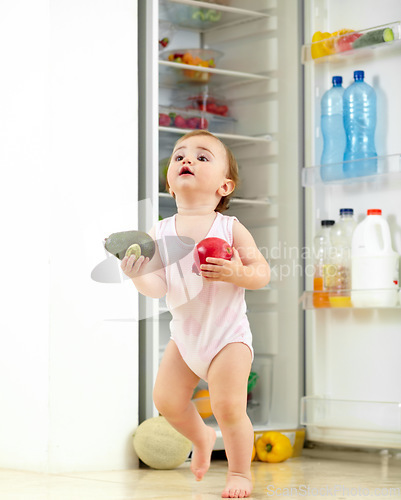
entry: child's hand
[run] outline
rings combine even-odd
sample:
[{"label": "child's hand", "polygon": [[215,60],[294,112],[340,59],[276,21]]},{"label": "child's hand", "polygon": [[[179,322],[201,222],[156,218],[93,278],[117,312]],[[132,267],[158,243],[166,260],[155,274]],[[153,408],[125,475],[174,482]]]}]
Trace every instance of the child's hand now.
[{"label": "child's hand", "polygon": [[144,273],[144,268],[150,259],[147,257],[145,258],[142,254],[138,259],[134,254],[129,257],[124,257],[121,263],[121,268],[124,273],[131,279],[135,278]]},{"label": "child's hand", "polygon": [[245,265],[243,265],[237,249],[233,247],[233,257],[229,260],[219,258],[209,257],[205,260],[209,263],[201,265],[201,276],[205,278],[208,281],[222,281],[236,284],[236,282],[243,274]]}]

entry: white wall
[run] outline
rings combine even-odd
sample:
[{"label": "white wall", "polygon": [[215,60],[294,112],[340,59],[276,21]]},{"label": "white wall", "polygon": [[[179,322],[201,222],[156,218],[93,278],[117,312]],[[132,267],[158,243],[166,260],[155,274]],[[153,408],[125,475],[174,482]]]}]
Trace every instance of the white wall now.
[{"label": "white wall", "polygon": [[0,280],[2,293],[0,319],[0,467],[56,472],[61,471],[121,469],[136,466],[137,460],[132,449],[131,436],[138,422],[137,326],[137,293],[129,281],[119,284],[99,284],[90,279],[91,270],[106,257],[100,241],[114,231],[137,228],[137,0],[3,0],[0,7],[0,64],[3,72],[0,81],[0,154],[1,174],[0,215],[1,219]]}]

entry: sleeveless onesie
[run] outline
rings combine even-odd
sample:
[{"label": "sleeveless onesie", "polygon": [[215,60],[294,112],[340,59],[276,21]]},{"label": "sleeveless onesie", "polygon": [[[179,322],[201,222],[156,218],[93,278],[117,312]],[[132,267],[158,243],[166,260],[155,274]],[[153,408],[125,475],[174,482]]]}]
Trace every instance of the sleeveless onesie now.
[{"label": "sleeveless onesie", "polygon": [[[206,381],[208,370],[212,360],[227,344],[237,342],[244,343],[249,347],[253,359],[252,336],[248,319],[246,314],[245,289],[230,283],[217,281],[209,282],[191,271],[194,261],[193,252],[195,244],[193,240],[178,237],[176,230],[176,215],[157,222],[155,234],[162,262],[165,268],[167,287],[166,303],[172,317],[170,324],[171,339],[175,342],[184,361],[195,374]],[[223,215],[216,211],[216,217],[206,237],[216,237],[224,239],[232,246],[233,240],[232,226],[236,217]]]}]

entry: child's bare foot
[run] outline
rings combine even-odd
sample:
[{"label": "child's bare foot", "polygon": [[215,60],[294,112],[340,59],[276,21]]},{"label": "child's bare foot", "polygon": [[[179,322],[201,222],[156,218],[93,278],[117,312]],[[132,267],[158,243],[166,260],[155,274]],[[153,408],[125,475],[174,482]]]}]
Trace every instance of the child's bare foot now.
[{"label": "child's bare foot", "polygon": [[222,493],[222,498],[244,498],[249,497],[252,490],[252,482],[250,476],[243,474],[228,472],[227,477],[226,486]]},{"label": "child's bare foot", "polygon": [[193,453],[192,451],[191,469],[197,481],[200,481],[209,468],[210,466],[211,455],[216,439],[216,434],[215,430],[210,427],[206,427],[207,431],[206,437],[203,443],[199,446],[194,446]]}]

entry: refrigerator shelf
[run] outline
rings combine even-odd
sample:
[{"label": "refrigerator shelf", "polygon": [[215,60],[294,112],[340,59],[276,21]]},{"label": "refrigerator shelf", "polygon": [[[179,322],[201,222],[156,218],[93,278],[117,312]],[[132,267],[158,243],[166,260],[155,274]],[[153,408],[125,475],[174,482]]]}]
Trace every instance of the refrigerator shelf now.
[{"label": "refrigerator shelf", "polygon": [[302,168],[302,187],[309,187],[327,185],[348,184],[366,182],[378,181],[385,178],[394,178],[399,177],[401,170],[401,153],[375,157],[371,159],[377,160],[377,171],[374,175],[354,177],[345,177],[343,173],[343,165],[349,163],[365,162],[370,159],[355,160],[334,164],[327,165],[330,169],[330,176],[335,178],[331,180],[322,180],[322,170],[326,165],[322,165],[306,167]]},{"label": "refrigerator shelf", "polygon": [[301,399],[301,425],[335,429],[343,429],[359,431],[369,431],[391,433],[401,433],[401,402],[397,401],[392,402],[380,401],[369,401],[334,399],[316,396],[306,396]]},{"label": "refrigerator shelf", "polygon": [[[401,33],[401,21],[394,22],[362,30],[355,30],[354,32],[330,37],[308,44],[303,45],[301,49],[301,60],[303,64],[312,63],[318,64],[327,62],[332,63],[340,61],[347,57],[365,55],[370,53],[374,50],[386,50],[390,47],[400,47]],[[384,42],[383,38],[379,44],[378,37],[370,34],[375,31],[378,33],[387,28],[393,31],[393,40]],[[353,48],[353,37],[359,34],[366,37],[366,44],[357,48]]]},{"label": "refrigerator shelf", "polygon": [[[245,143],[267,143],[271,142],[274,138],[270,135],[258,136],[250,136],[235,134],[222,133],[216,132],[214,135],[224,140],[228,146],[233,145],[237,145],[238,142]],[[187,129],[175,127],[169,127],[159,126],[159,132],[166,133],[181,135],[188,133],[192,129]]]},{"label": "refrigerator shelf", "polygon": [[259,19],[264,19],[270,17],[270,14],[266,12],[245,9],[217,3],[211,4],[207,2],[196,0],[169,0],[166,4],[166,11],[171,22],[178,26],[203,33],[228,27]]},{"label": "refrigerator shelf", "polygon": [[[191,86],[189,85],[211,84],[217,86],[226,84],[227,82],[231,84],[264,81],[269,81],[272,77],[267,74],[256,74],[217,68],[205,67],[163,60],[159,60],[159,77],[161,86],[174,88],[178,85],[182,85]],[[191,70],[198,76],[192,80],[187,76]],[[203,75],[202,79],[199,78]]]},{"label": "refrigerator shelf", "polygon": [[[401,301],[401,294],[400,287],[395,287],[391,289],[351,290],[344,290],[341,295],[324,291],[305,291],[300,298],[304,310],[337,309],[361,309],[388,308],[392,309],[397,308],[401,308],[400,299]],[[352,294],[357,294],[358,306],[354,306],[352,302]]]},{"label": "refrigerator shelf", "polygon": [[[260,199],[254,199],[236,198],[232,198],[229,202],[233,204],[250,205],[270,205],[271,203],[269,199],[268,198]],[[174,199],[169,193],[165,192],[159,192],[159,198],[164,199],[167,203],[171,202],[172,203],[176,201]]]}]

